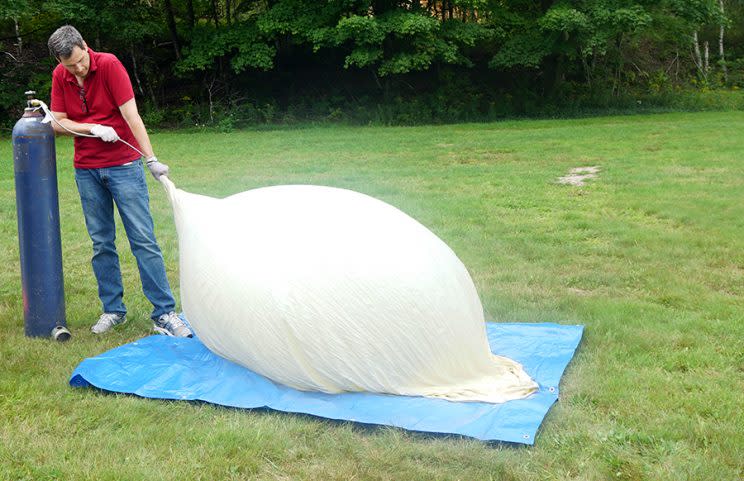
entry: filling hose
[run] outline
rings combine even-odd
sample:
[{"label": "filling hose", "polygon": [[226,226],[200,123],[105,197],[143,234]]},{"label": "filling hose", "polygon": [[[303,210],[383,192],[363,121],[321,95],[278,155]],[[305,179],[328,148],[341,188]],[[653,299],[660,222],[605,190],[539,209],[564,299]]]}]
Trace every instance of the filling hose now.
[{"label": "filling hose", "polygon": [[[54,116],[46,104],[42,101],[34,98],[31,103],[37,106],[35,110],[41,109],[45,114],[45,116],[41,123],[47,123],[53,120],[58,126],[74,135],[84,137],[97,138],[97,136],[74,131],[61,124]],[[144,153],[126,141],[117,136],[117,140],[123,143],[139,154],[144,158],[145,157]]]}]

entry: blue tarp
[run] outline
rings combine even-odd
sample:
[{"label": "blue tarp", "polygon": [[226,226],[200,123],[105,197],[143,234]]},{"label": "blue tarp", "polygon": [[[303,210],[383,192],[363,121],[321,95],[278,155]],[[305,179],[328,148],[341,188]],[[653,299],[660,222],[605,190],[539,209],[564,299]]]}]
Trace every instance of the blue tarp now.
[{"label": "blue tarp", "polygon": [[539,391],[526,399],[497,404],[474,402],[454,402],[438,399],[366,393],[329,394],[299,391],[273,382],[262,376],[213,354],[197,339],[150,336],[84,360],[73,372],[69,384],[74,387],[95,387],[103,390],[160,399],[201,401],[237,408],[266,408],[293,413],[303,413],[331,419],[398,427],[414,431],[463,435],[483,440],[533,444],[537,430],[551,406],[558,399],[560,378],[573,356],[582,336],[583,326],[554,324],[487,323],[487,331],[492,352],[518,360],[540,385]]}]

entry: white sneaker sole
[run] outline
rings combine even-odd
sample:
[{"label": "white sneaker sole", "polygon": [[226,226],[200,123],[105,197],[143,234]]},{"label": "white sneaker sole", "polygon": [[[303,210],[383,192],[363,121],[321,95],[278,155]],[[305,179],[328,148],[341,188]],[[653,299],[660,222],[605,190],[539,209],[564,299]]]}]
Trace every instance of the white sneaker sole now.
[{"label": "white sneaker sole", "polygon": [[117,327],[126,323],[127,322],[127,318],[125,316],[124,320],[118,323],[113,325],[107,329],[102,331],[98,331],[94,330],[95,325],[90,328],[91,332],[96,335],[103,334],[112,330]]},{"label": "white sneaker sole", "polygon": [[160,327],[156,325],[153,325],[153,331],[158,334],[164,335],[172,337],[177,337],[192,338],[193,336],[193,332],[191,335],[187,336],[177,336],[170,331],[164,328]]},{"label": "white sneaker sole", "polygon": [[154,325],[153,327],[153,331],[159,334],[168,336],[173,337],[175,337],[173,333],[164,328]]}]

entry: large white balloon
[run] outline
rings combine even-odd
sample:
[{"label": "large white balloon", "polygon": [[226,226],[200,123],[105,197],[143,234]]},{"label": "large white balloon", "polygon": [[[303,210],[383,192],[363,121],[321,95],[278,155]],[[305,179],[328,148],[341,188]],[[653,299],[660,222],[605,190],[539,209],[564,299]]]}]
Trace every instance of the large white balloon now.
[{"label": "large white balloon", "polygon": [[192,194],[176,188],[168,178],[162,178],[174,211],[179,240],[181,297],[184,313],[201,341],[214,352],[275,381],[297,389],[327,392],[360,391],[438,397],[454,400],[500,402],[528,396],[538,388],[517,362],[490,353],[480,300],[467,269],[448,246],[424,226],[391,205],[354,191],[319,186],[293,185],[259,188],[221,199]]}]

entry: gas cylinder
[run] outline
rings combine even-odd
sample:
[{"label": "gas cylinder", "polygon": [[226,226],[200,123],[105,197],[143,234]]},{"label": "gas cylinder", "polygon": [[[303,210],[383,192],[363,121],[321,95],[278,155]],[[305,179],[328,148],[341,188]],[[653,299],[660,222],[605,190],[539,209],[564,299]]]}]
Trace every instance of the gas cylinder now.
[{"label": "gas cylinder", "polygon": [[62,342],[72,337],[66,327],[61,244],[55,146],[53,129],[49,123],[42,123],[43,115],[33,104],[35,92],[29,90],[26,94],[29,103],[23,115],[14,126],[12,134],[20,259],[23,305],[26,337],[50,337]]}]

